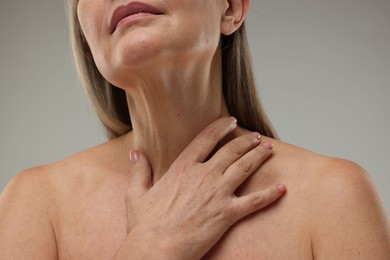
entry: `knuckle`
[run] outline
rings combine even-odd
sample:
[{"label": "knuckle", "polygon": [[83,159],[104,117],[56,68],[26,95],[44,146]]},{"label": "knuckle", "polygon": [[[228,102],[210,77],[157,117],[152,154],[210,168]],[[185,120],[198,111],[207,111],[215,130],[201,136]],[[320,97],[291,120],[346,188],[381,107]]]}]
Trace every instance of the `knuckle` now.
[{"label": "knuckle", "polygon": [[239,171],[246,173],[250,173],[251,171],[251,166],[247,161],[243,160],[239,160],[237,163],[237,167]]},{"label": "knuckle", "polygon": [[132,170],[133,174],[136,174],[140,172],[145,172],[149,170],[149,166],[144,164],[139,165],[135,166],[134,165],[133,172]]},{"label": "knuckle", "polygon": [[202,140],[203,139],[214,141],[219,140],[219,138],[218,131],[215,129],[211,127],[209,127],[205,129],[199,134],[199,136]]},{"label": "knuckle", "polygon": [[265,201],[264,202],[264,197],[259,194],[253,194],[251,198],[252,205],[255,206],[259,206],[263,205]]},{"label": "knuckle", "polygon": [[228,145],[227,148],[230,153],[235,155],[240,156],[242,155],[244,151],[243,147],[236,143],[232,143]]},{"label": "knuckle", "polygon": [[267,148],[262,145],[258,145],[255,150],[256,150],[259,155],[263,158],[265,158],[269,156],[270,155],[270,151]]},{"label": "knuckle", "polygon": [[188,163],[180,162],[178,162],[174,164],[174,169],[175,169],[174,171],[175,173],[181,175],[179,174],[184,174],[189,171],[189,169],[192,165]]},{"label": "knuckle", "polygon": [[232,222],[234,219],[237,213],[237,209],[236,208],[233,204],[234,203],[230,203],[230,204],[224,206],[222,210],[222,214],[221,215],[224,221],[228,222]]}]

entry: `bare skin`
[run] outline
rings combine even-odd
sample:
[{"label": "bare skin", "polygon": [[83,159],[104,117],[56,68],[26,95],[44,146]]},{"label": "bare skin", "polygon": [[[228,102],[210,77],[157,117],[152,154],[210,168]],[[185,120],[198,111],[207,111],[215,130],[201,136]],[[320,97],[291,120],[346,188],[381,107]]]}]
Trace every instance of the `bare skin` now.
[{"label": "bare skin", "polygon": [[[288,192],[282,199],[270,207],[241,220],[229,230],[213,248],[205,255],[204,259],[333,259],[341,258],[366,259],[385,259],[390,255],[389,247],[390,243],[388,224],[377,195],[367,176],[361,168],[354,164],[343,160],[327,158],[278,141],[262,137],[262,142],[271,141],[274,145],[272,158],[265,162],[249,181],[240,188],[239,195],[247,194],[265,187],[273,183],[283,182],[289,187]],[[45,250],[41,252],[44,259],[71,259],[110,259],[125,240],[127,233],[127,213],[124,201],[129,183],[129,165],[127,140],[131,140],[131,134],[88,150],[57,163],[28,170],[17,177],[2,196],[16,202],[12,217],[15,223],[34,223],[47,228],[39,231],[11,225],[13,229],[10,238],[13,247],[27,252],[40,244],[44,245]]]},{"label": "bare skin", "polygon": [[[124,25],[111,35],[109,27],[110,14],[121,2],[109,1],[80,0],[78,7],[79,19],[95,61],[105,78],[126,91],[134,130],[126,135],[56,163],[27,170],[15,177],[2,194],[0,200],[0,236],[8,239],[0,239],[0,258],[70,259],[154,259],[197,259],[202,257],[214,259],[390,259],[390,243],[388,222],[375,190],[363,169],[351,162],[324,157],[284,143],[264,137],[259,145],[250,149],[255,150],[271,141],[274,145],[272,155],[236,193],[240,197],[264,190],[279,183],[285,184],[288,188],[287,194],[270,206],[243,219],[248,210],[241,210],[241,215],[226,212],[229,217],[213,223],[212,217],[205,220],[205,228],[210,222],[219,228],[215,233],[212,228],[202,229],[192,225],[198,218],[175,227],[182,235],[178,237],[162,228],[160,233],[151,231],[165,221],[170,228],[181,219],[164,208],[164,199],[168,199],[172,187],[181,191],[181,183],[191,191],[197,190],[183,178],[166,186],[166,193],[161,187],[168,174],[182,173],[180,167],[171,168],[186,147],[202,129],[216,120],[229,115],[222,92],[221,57],[220,34],[229,35],[239,28],[249,7],[248,0],[221,0],[217,1],[181,0],[150,1],[164,14],[141,19]],[[222,181],[207,177],[202,166],[197,172],[202,174],[189,176],[197,184],[213,186]],[[134,168],[135,162],[129,160],[130,149],[142,150],[147,159],[137,162],[138,167]],[[251,135],[246,130],[238,128],[221,145],[223,150],[229,140]],[[145,179],[136,183],[133,177],[141,174],[150,175],[150,190]],[[193,212],[190,203],[182,203],[182,212]],[[249,164],[259,164],[258,159],[251,158]],[[178,201],[186,196],[179,196],[167,202]],[[234,220],[239,221],[225,233]],[[212,207],[217,215],[221,213],[217,207]],[[226,202],[227,195],[216,202]],[[193,192],[194,198],[204,194]],[[154,187],[159,187],[160,192],[156,195]],[[148,161],[152,170],[148,173]]]}]

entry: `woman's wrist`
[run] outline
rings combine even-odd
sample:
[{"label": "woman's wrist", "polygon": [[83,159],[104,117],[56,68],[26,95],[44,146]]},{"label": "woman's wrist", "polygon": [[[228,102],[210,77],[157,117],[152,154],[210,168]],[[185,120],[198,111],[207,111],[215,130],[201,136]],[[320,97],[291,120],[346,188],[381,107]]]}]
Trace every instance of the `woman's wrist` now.
[{"label": "woman's wrist", "polygon": [[179,260],[184,259],[185,253],[185,248],[177,241],[173,237],[162,231],[156,228],[147,229],[140,227],[134,227],[128,234],[125,240],[120,247],[116,253],[113,259],[117,260],[122,259],[157,259],[162,260],[166,259],[173,260]]}]

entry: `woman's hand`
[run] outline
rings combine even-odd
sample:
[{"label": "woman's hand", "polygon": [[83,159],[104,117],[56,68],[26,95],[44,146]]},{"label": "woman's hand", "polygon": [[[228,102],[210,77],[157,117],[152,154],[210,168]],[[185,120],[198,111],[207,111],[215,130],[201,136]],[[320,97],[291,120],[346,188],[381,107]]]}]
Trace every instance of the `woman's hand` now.
[{"label": "woman's hand", "polygon": [[268,143],[260,145],[260,135],[256,133],[241,136],[231,141],[218,150],[209,160],[205,161],[221,139],[236,128],[238,122],[233,118],[221,118],[209,126],[196,137],[175,161],[163,177],[152,187],[150,166],[144,155],[138,151],[132,151],[130,156],[132,165],[131,180],[126,199],[128,218],[128,230],[129,236],[146,240],[143,244],[144,252],[148,254],[155,250],[161,254],[157,258],[165,257],[172,259],[199,259],[211,248],[232,225],[240,219],[270,204],[285,193],[285,185],[278,185],[241,197],[236,197],[234,192],[247,178],[257,170],[260,165],[271,153],[272,145]]}]

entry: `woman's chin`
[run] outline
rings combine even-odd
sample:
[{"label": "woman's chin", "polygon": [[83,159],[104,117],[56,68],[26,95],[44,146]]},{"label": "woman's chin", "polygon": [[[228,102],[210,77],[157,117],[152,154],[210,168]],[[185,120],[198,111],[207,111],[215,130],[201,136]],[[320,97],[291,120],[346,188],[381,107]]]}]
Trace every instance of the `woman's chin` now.
[{"label": "woman's chin", "polygon": [[169,74],[170,70],[174,70],[176,74],[180,71],[188,67],[192,67],[202,65],[202,63],[210,63],[214,56],[216,50],[216,46],[206,45],[202,45],[191,43],[185,44],[177,42],[173,43],[168,40],[158,40],[144,35],[139,35],[136,40],[129,37],[125,37],[114,45],[116,47],[110,46],[110,54],[106,56],[101,60],[96,62],[102,75],[112,84],[118,86],[126,84],[135,77],[139,77],[158,76],[165,72]]}]

